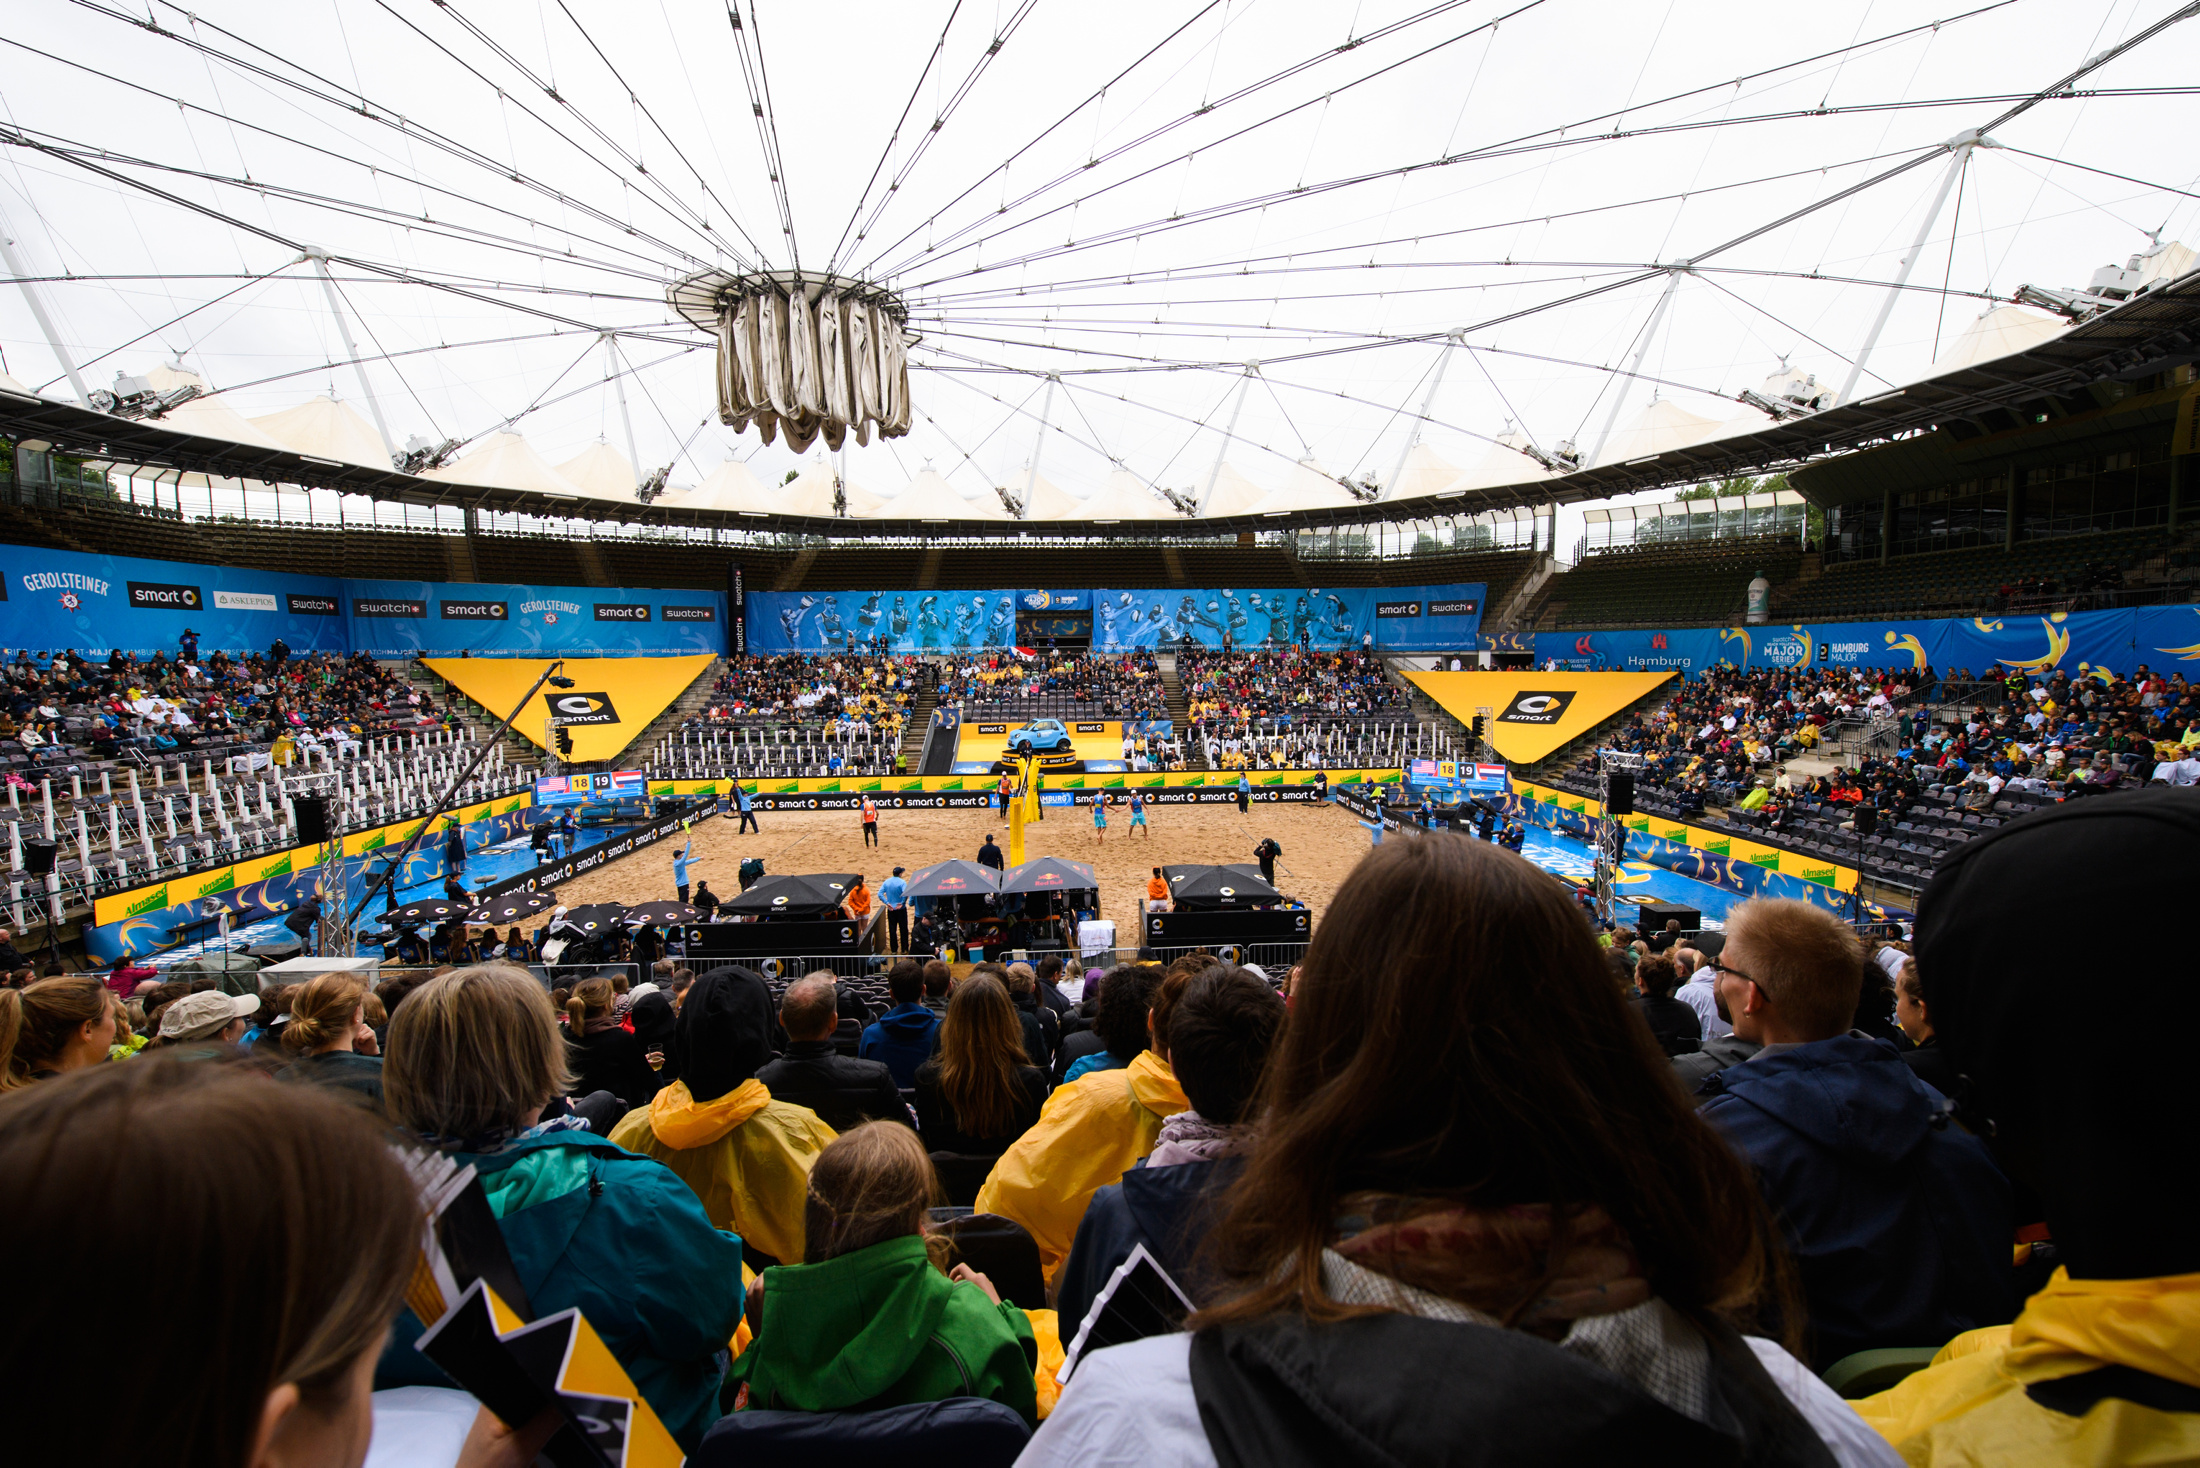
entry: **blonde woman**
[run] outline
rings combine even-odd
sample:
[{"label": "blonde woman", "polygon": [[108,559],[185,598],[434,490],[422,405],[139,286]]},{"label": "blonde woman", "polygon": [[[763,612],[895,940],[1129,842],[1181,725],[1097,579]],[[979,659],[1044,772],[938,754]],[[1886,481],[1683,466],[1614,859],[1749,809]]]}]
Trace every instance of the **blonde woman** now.
[{"label": "blonde woman", "polygon": [[277,1073],[278,1080],[319,1084],[337,1088],[378,1112],[382,1105],[382,1063],[375,1033],[366,1020],[365,1007],[370,996],[364,981],[347,974],[323,974],[300,986],[290,1000],[290,1020],[281,1031],[281,1044],[298,1058]]}]

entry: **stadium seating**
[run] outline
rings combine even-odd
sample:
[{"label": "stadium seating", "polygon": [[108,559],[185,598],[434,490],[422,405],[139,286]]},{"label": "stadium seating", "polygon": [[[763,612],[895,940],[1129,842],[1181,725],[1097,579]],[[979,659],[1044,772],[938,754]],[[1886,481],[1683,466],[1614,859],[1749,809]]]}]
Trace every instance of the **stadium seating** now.
[{"label": "stadium seating", "polygon": [[[1961,615],[2006,609],[1996,602],[1999,588],[2027,577],[2052,579],[2062,591],[2090,577],[2087,569],[2112,565],[2120,569],[2157,552],[2167,543],[2162,530],[2137,530],[2024,542],[2009,550],[1987,547],[1892,558],[1883,565],[1875,559],[1837,562],[1814,579],[1777,591],[1772,605],[1776,620]],[[2120,586],[2121,574],[2108,578]]]},{"label": "stadium seating", "polygon": [[1792,537],[1757,537],[1624,546],[1588,552],[1572,570],[1555,577],[1544,594],[1545,611],[1538,624],[1556,629],[1707,624],[1737,618],[1745,611],[1748,584],[1761,573],[1775,586],[1794,578],[1801,564],[1801,549]]}]

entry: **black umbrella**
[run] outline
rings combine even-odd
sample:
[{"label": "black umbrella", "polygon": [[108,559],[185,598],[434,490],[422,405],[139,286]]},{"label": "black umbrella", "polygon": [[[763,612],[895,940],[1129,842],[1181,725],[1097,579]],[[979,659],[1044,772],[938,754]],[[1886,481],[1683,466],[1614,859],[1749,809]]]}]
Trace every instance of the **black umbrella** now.
[{"label": "black umbrella", "polygon": [[410,903],[391,912],[388,919],[393,923],[404,926],[417,926],[428,923],[439,923],[454,917],[474,918],[474,909],[469,905],[463,905],[440,897]]},{"label": "black umbrella", "polygon": [[621,923],[628,909],[617,903],[597,903],[570,910],[551,927],[552,935],[569,932],[572,937],[588,938],[609,931]]},{"label": "black umbrella", "polygon": [[1284,894],[1259,877],[1256,867],[1232,865],[1214,866],[1182,865],[1163,868],[1172,901],[1178,910],[1222,909],[1247,907],[1255,903],[1280,901]]},{"label": "black umbrella", "polygon": [[952,859],[921,869],[907,879],[907,897],[961,897],[991,893],[1001,889],[1001,874],[998,870],[970,860]]},{"label": "black umbrella", "polygon": [[768,875],[759,879],[749,890],[722,903],[720,911],[769,918],[819,918],[838,914],[841,903],[857,880],[856,874]]},{"label": "black umbrella", "polygon": [[682,925],[700,920],[701,914],[695,907],[675,901],[664,901],[636,906],[627,911],[624,921],[631,926]]},{"label": "black umbrella", "polygon": [[1096,890],[1098,885],[1094,868],[1089,864],[1051,857],[1045,857],[1026,862],[1006,872],[1001,880],[1001,892],[1012,893]]},{"label": "black umbrella", "polygon": [[507,924],[514,923],[548,910],[556,905],[555,896],[538,890],[526,889],[503,894],[490,900],[486,907],[475,914],[478,920]]}]

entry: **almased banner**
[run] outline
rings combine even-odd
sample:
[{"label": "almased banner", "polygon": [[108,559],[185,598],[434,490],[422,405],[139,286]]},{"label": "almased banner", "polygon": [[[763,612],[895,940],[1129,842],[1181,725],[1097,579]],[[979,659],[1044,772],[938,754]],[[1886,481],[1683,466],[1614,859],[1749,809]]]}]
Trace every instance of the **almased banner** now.
[{"label": "almased banner", "polygon": [[2200,606],[2184,605],[2092,612],[2007,615],[1964,619],[1783,624],[1655,630],[1545,632],[1534,635],[1536,661],[1574,671],[1671,671],[1694,675],[1717,665],[1745,668],[1856,667],[1932,667],[1944,674],[1960,669],[1988,678],[2010,669],[2043,674],[2059,670],[2072,677],[2103,673],[2128,678],[2141,664],[2163,673],[2200,661]]},{"label": "almased banner", "polygon": [[340,580],[247,569],[15,546],[0,546],[0,610],[6,646],[50,652],[69,647],[96,659],[117,648],[142,655],[178,652],[178,637],[187,629],[197,633],[202,651],[265,649],[279,638],[296,653],[347,651],[349,647]]},{"label": "almased banner", "polygon": [[597,656],[662,656],[721,652],[725,645],[726,596],[722,593],[682,590],[352,580],[340,583],[346,594],[352,648],[385,658],[466,654],[474,657]]}]

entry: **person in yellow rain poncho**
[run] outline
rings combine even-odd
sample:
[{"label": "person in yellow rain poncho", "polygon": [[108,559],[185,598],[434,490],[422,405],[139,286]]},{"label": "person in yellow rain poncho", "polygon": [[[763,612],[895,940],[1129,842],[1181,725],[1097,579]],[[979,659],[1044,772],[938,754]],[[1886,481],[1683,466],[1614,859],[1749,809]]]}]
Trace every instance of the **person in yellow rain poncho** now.
[{"label": "person in yellow rain poncho", "polygon": [[[1955,1071],[1969,1077],[1978,1115],[1991,1119],[1999,1159],[2042,1197],[2060,1267],[2010,1325],[1970,1331],[1947,1343],[1924,1370],[1852,1406],[1913,1465],[2200,1463],[2200,1170],[2191,1165],[2190,1121],[2200,1094],[2187,1052],[2200,1007],[2173,925],[2161,921],[2189,896],[2192,852],[2200,845],[2200,790],[2163,789],[2116,794],[2057,807],[1983,837],[1943,861],[1918,910],[1916,961],[1935,1035]],[[2081,914],[2118,979],[2117,1009],[2140,1021],[2119,1026],[2115,1044],[2071,1044],[2067,1012],[2034,949],[2038,913],[2053,909]]]},{"label": "person in yellow rain poncho", "polygon": [[[1001,1156],[977,1196],[976,1210],[1004,1215],[1025,1226],[1038,1245],[1045,1274],[1051,1282],[1067,1258],[1086,1207],[1097,1189],[1120,1180],[1124,1172],[1153,1148],[1163,1120],[1190,1107],[1167,1062],[1150,1050],[1143,1050],[1126,1066],[1095,1070],[1057,1089],[1047,1100],[1036,1123]],[[1117,969],[1104,982],[1124,982],[1132,970]]]},{"label": "person in yellow rain poncho", "polygon": [[649,1108],[632,1110],[612,1129],[611,1142],[665,1164],[693,1189],[713,1224],[739,1234],[751,1250],[788,1265],[802,1262],[805,1197],[809,1168],[837,1133],[807,1108],[776,1100],[753,1073],[769,1060],[773,1005],[763,979],[747,968],[729,965],[698,976],[682,1004],[669,1058],[680,1078],[659,1092]]}]

